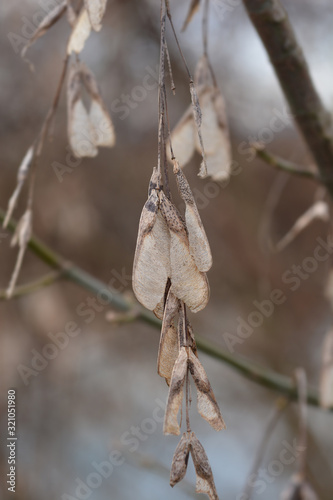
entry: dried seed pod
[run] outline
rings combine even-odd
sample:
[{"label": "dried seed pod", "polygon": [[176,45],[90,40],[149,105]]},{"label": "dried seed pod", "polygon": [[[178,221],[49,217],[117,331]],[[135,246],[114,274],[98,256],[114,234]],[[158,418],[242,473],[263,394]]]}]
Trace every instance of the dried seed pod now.
[{"label": "dried seed pod", "polygon": [[157,371],[160,376],[164,378],[169,386],[173,368],[178,356],[179,348],[177,331],[173,323],[175,317],[179,308],[179,301],[170,290],[169,291],[165,306],[162,326],[157,363]]},{"label": "dried seed pod", "polygon": [[192,312],[197,312],[203,309],[207,304],[209,297],[209,287],[206,275],[199,271],[193,258],[190,252],[189,243],[185,224],[175,206],[168,199],[163,192],[160,192],[160,208],[170,232],[170,246],[171,288],[172,292],[190,308]]},{"label": "dried seed pod", "polygon": [[15,208],[20,194],[25,181],[28,175],[32,162],[34,155],[34,148],[32,145],[27,151],[19,167],[17,175],[17,182],[16,187],[8,203],[8,206],[5,218],[3,223],[3,227],[6,228],[8,224],[13,212]]},{"label": "dried seed pod", "polygon": [[29,40],[24,46],[21,52],[21,56],[24,57],[27,51],[35,41],[47,32],[49,28],[50,28],[61,18],[65,11],[67,7],[67,0],[63,0],[63,1],[56,5],[44,18],[39,24]]},{"label": "dried seed pod", "polygon": [[157,190],[153,187],[158,181],[158,175],[155,168],[150,183],[150,193],[141,215],[133,268],[133,289],[138,301],[148,309],[154,310],[164,297],[167,281],[170,275],[170,235],[164,219],[159,210],[159,198]]},{"label": "dried seed pod", "polygon": [[185,31],[188,25],[191,21],[193,16],[197,11],[199,9],[200,1],[201,0],[191,0],[191,1],[187,15],[182,28],[182,31]]},{"label": "dried seed pod", "polygon": [[89,112],[89,120],[94,131],[94,142],[95,146],[113,147],[115,143],[115,136],[113,124],[109,114],[102,99],[98,85],[94,75],[85,65],[81,63],[80,70],[83,83],[91,99],[91,104]]},{"label": "dried seed pod", "polygon": [[323,343],[322,350],[322,362],[320,383],[319,387],[320,391],[320,403],[323,408],[329,408],[333,407],[333,330],[331,329],[326,335]]},{"label": "dried seed pod", "polygon": [[18,223],[14,234],[11,241],[11,247],[18,245],[19,247],[19,251],[15,266],[10,282],[6,291],[6,297],[10,299],[13,294],[18,277],[22,264],[27,245],[31,237],[32,227],[32,213],[31,209],[27,209],[21,218]]},{"label": "dried seed pod", "polygon": [[318,500],[318,497],[310,485],[305,481],[304,477],[300,474],[294,474],[291,479],[286,489],[282,492],[281,496],[281,500]]},{"label": "dried seed pod", "polygon": [[68,43],[67,50],[67,54],[69,55],[73,52],[79,54],[83,49],[85,42],[89,36],[91,31],[91,25],[89,17],[87,10],[83,8],[78,16],[74,26]]},{"label": "dried seed pod", "polygon": [[171,487],[172,487],[184,478],[187,469],[190,447],[190,433],[186,432],[183,435],[178,445],[177,446],[173,457],[170,474],[170,483]]},{"label": "dried seed pod", "polygon": [[[186,165],[190,160],[194,153],[195,149],[195,129],[192,111],[190,107],[182,117],[174,129],[172,133],[172,147],[175,154],[179,161],[180,165]],[[168,147],[167,153],[170,161],[171,161],[170,151]]]},{"label": "dried seed pod", "polygon": [[210,500],[218,500],[218,497],[211,468],[206,454],[204,449],[202,445],[193,432],[192,431],[190,441],[190,450],[195,469],[196,475],[196,492],[206,494]]},{"label": "dried seed pod", "polygon": [[174,160],[174,174],[175,172],[179,192],[186,205],[185,216],[186,225],[188,232],[188,236],[191,255],[193,256],[199,271],[206,272],[212,267],[212,257],[209,244],[193,195],[187,180],[184,174],[180,168],[177,160]]},{"label": "dried seed pod", "polygon": [[70,69],[68,78],[67,93],[68,136],[69,142],[73,154],[78,158],[85,157],[93,157],[97,155],[98,151],[94,143],[95,138],[94,131],[89,119],[88,114],[81,98],[82,83],[81,78],[81,65],[73,64]]},{"label": "dried seed pod", "polygon": [[208,378],[204,369],[198,358],[193,354],[192,350],[189,350],[189,360],[188,362],[189,368],[197,389],[197,406],[199,414],[218,432],[226,427]]},{"label": "dried seed pod", "polygon": [[182,404],[183,396],[183,388],[188,366],[188,356],[186,348],[182,347],[179,352],[179,354],[174,366],[172,373],[166,409],[163,430],[164,434],[169,434],[180,435],[180,428],[177,420],[177,416]]},{"label": "dried seed pod", "polygon": [[107,0],[85,0],[84,2],[86,10],[87,10],[92,28],[96,31],[100,31],[101,27],[101,23],[103,16],[104,15],[107,3]]}]

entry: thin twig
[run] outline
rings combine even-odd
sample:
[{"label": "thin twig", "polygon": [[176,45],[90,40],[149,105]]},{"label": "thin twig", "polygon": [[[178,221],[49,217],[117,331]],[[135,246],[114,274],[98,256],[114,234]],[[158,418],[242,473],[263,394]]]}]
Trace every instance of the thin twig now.
[{"label": "thin twig", "polygon": [[311,179],[317,181],[322,182],[322,180],[318,174],[310,170],[304,169],[295,163],[274,155],[270,153],[265,149],[253,145],[254,150],[257,156],[266,163],[276,168],[277,169],[288,173],[294,175]]},{"label": "thin twig", "polygon": [[[61,279],[63,275],[62,271],[53,271],[32,282],[16,287],[12,293],[11,298],[20,297],[30,294],[40,289],[53,284]],[[0,300],[7,300],[6,290],[0,290]]]}]

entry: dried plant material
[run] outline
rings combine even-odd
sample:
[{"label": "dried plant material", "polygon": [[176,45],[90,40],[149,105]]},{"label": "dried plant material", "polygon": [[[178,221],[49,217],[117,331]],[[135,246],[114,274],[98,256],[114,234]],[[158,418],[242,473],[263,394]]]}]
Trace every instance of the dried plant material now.
[{"label": "dried plant material", "polygon": [[24,57],[27,51],[35,41],[47,32],[49,28],[50,28],[61,18],[65,11],[67,7],[67,0],[64,0],[55,6],[44,18],[39,24],[29,40],[24,46],[21,52],[21,56]]},{"label": "dried plant material", "polygon": [[103,16],[104,15],[107,3],[107,0],[85,0],[84,2],[86,10],[87,10],[92,28],[96,31],[100,31],[101,27],[101,23]]},{"label": "dried plant material", "polygon": [[218,497],[211,468],[205,451],[202,445],[193,432],[188,432],[184,433],[175,451],[171,467],[170,480],[170,484],[172,487],[184,478],[187,470],[189,454],[191,454],[195,469],[196,475],[196,492],[206,494],[210,500],[218,500]]},{"label": "dried plant material", "polygon": [[322,362],[320,382],[319,388],[320,392],[320,405],[324,408],[333,408],[333,330],[330,330],[326,335],[323,343],[322,350]]},{"label": "dried plant material", "polygon": [[192,312],[197,312],[203,309],[207,304],[209,297],[209,287],[206,275],[199,271],[190,252],[188,239],[185,224],[176,208],[161,191],[160,193],[160,204],[161,212],[165,220],[170,232],[170,246],[171,288],[172,292],[190,308]]},{"label": "dried plant material", "polygon": [[192,105],[192,109],[194,118],[194,122],[197,130],[197,134],[195,137],[197,140],[198,147],[197,148],[198,152],[202,155],[202,161],[200,167],[199,176],[203,178],[208,176],[208,169],[206,161],[206,155],[203,141],[202,130],[202,113],[197,93],[195,87],[192,82],[190,85],[190,90]]},{"label": "dried plant material", "polygon": [[332,309],[333,309],[333,270],[330,270],[328,276],[327,283],[326,285],[324,294],[326,299],[328,300]]},{"label": "dried plant material", "polygon": [[293,226],[284,237],[280,240],[276,246],[276,251],[279,252],[286,248],[313,220],[318,219],[325,221],[329,221],[330,216],[329,213],[329,208],[327,203],[323,201],[317,201],[303,214],[299,217]]},{"label": "dried plant material", "polygon": [[199,414],[218,432],[226,427],[222,417],[208,378],[204,369],[198,358],[189,349],[189,362],[188,360],[189,369],[195,383],[197,390],[197,406]]},{"label": "dried plant material", "polygon": [[6,291],[6,297],[10,299],[13,294],[18,277],[22,264],[27,245],[31,237],[32,227],[32,211],[28,208],[18,223],[14,234],[11,243],[12,248],[17,245],[19,246],[19,251],[14,270],[8,287]]},{"label": "dried plant material", "polygon": [[[192,112],[191,108],[190,108],[182,117],[172,133],[172,147],[175,154],[179,161],[180,165],[186,165],[190,160],[194,153],[195,149],[195,130]],[[170,153],[168,148],[168,155],[170,162],[171,160]]]},{"label": "dried plant material", "polygon": [[164,434],[169,434],[180,435],[180,427],[177,420],[177,416],[182,404],[183,396],[183,389],[188,366],[188,356],[186,348],[182,347],[180,350],[172,372],[171,380],[165,415],[163,430]]},{"label": "dried plant material", "polygon": [[[115,143],[115,136],[113,124],[101,97],[95,77],[89,69],[82,63],[77,63],[71,67],[68,83],[67,97],[68,117],[68,132],[70,145],[73,152],[76,157],[92,157],[97,155],[99,146],[103,146],[112,147]],[[88,114],[82,99],[82,87],[83,85],[91,99],[91,106]]]},{"label": "dried plant material", "polygon": [[161,320],[163,319],[164,309],[164,301],[165,303],[164,296],[157,305],[153,311],[156,317]]},{"label": "dried plant material", "polygon": [[292,477],[285,491],[281,495],[281,500],[319,500],[317,495],[309,484],[305,480],[300,474],[296,474],[292,476]]},{"label": "dried plant material", "polygon": [[34,148],[32,145],[27,151],[22,161],[18,170],[17,179],[17,184],[15,189],[8,203],[8,206],[5,218],[3,223],[3,227],[6,228],[12,215],[17,203],[20,194],[25,181],[28,175],[32,162],[34,155]]},{"label": "dried plant material", "polygon": [[195,469],[196,475],[196,492],[206,494],[210,500],[218,500],[218,497],[211,468],[206,454],[204,449],[202,445],[193,432],[191,433],[190,446],[190,450]]},{"label": "dried plant material", "polygon": [[68,0],[68,3],[66,13],[67,20],[70,26],[73,28],[77,20],[77,15],[72,5],[72,1]]},{"label": "dried plant material", "polygon": [[200,3],[200,0],[191,0],[190,7],[183,25],[182,30],[183,31],[185,31],[188,25],[191,21],[195,13],[198,11]]},{"label": "dried plant material", "polygon": [[171,487],[172,487],[183,479],[186,473],[187,468],[190,449],[190,441],[191,433],[187,432],[183,434],[183,435],[178,445],[177,446],[173,457],[170,474],[170,483]]},{"label": "dried plant material", "polygon": [[164,378],[169,386],[174,365],[178,356],[179,350],[177,331],[173,323],[175,317],[179,308],[179,301],[170,290],[166,301],[163,320],[160,340],[157,363],[157,371],[160,376]]},{"label": "dried plant material", "polygon": [[198,269],[203,272],[207,272],[212,266],[212,257],[209,244],[193,195],[187,180],[184,174],[181,170],[177,161],[175,159],[174,164],[174,172],[176,176],[179,192],[186,205],[185,216],[186,225],[188,232],[188,236],[191,255],[193,256]]},{"label": "dried plant material", "polygon": [[88,14],[87,9],[83,8],[80,13],[76,21],[71,35],[68,43],[67,50],[67,54],[69,55],[73,52],[80,54],[84,47],[85,42],[89,36],[91,31],[91,25]]},{"label": "dried plant material", "polygon": [[154,310],[164,297],[166,285],[168,279],[170,275],[170,237],[168,229],[164,220],[159,210],[159,200],[158,191],[153,186],[157,185],[158,181],[158,175],[155,169],[150,182],[151,186],[149,196],[141,215],[133,268],[133,290],[139,302],[150,310]]}]

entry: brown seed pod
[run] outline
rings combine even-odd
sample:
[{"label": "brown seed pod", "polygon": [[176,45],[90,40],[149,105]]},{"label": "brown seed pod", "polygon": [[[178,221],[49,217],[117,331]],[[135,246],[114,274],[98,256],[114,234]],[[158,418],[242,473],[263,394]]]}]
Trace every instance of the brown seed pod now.
[{"label": "brown seed pod", "polygon": [[183,389],[188,366],[188,356],[186,347],[182,347],[179,351],[179,355],[174,365],[172,373],[169,391],[163,429],[164,434],[169,434],[180,435],[180,427],[177,420],[177,416],[182,404],[183,396]]},{"label": "brown seed pod", "polygon": [[177,331],[174,325],[174,320],[179,308],[179,301],[170,290],[169,291],[165,306],[162,326],[157,363],[157,371],[160,376],[165,378],[168,385],[170,384],[171,377],[174,365],[177,359],[179,351],[178,338]]},{"label": "brown seed pod", "polygon": [[185,221],[188,232],[188,236],[191,255],[193,256],[199,271],[206,272],[212,267],[212,257],[209,244],[193,195],[187,180],[184,174],[180,168],[177,160],[174,160],[174,171],[176,178],[179,192],[186,205],[185,214]]},{"label": "brown seed pod", "polygon": [[153,186],[157,182],[158,176],[155,168],[150,182],[151,186],[149,190],[150,192],[148,199],[142,211],[139,225],[139,229],[134,260],[133,273],[133,290],[139,302],[150,310],[154,310],[157,306],[164,298],[167,281],[170,275],[170,235],[164,219],[161,214],[159,208],[159,198],[158,191]]},{"label": "brown seed pod", "polygon": [[300,474],[294,474],[291,478],[289,483],[286,489],[282,492],[281,496],[281,500],[318,500],[318,497],[308,482],[305,481],[304,477]]},{"label": "brown seed pod", "polygon": [[191,349],[189,351],[189,359],[188,361],[189,369],[195,383],[197,390],[197,406],[199,414],[218,432],[226,427],[208,378],[204,369],[198,358],[194,355]]},{"label": "brown seed pod", "polygon": [[203,309],[207,304],[209,297],[209,287],[206,275],[198,270],[197,266],[190,252],[189,243],[185,224],[175,206],[168,199],[163,192],[160,192],[160,209],[170,233],[170,247],[171,289],[175,296],[184,302],[193,312],[197,312]]},{"label": "brown seed pod", "polygon": [[182,436],[181,440],[177,446],[173,457],[170,474],[170,483],[171,487],[172,487],[184,478],[187,469],[190,447],[190,433],[186,432]]},{"label": "brown seed pod", "polygon": [[195,469],[196,475],[196,492],[206,494],[210,500],[218,500],[218,497],[211,468],[206,454],[204,449],[202,445],[193,432],[191,433],[190,444],[190,450]]}]

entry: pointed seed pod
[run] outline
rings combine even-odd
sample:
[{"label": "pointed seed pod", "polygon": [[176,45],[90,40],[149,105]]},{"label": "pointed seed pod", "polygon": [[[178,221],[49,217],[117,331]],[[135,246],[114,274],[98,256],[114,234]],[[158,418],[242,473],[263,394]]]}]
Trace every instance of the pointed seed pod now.
[{"label": "pointed seed pod", "polygon": [[171,487],[172,487],[183,479],[186,473],[188,462],[190,447],[190,433],[186,432],[183,435],[180,441],[175,450],[172,462],[170,474],[170,483]]},{"label": "pointed seed pod", "polygon": [[183,396],[183,390],[188,364],[188,356],[186,348],[182,347],[179,352],[179,354],[174,366],[172,373],[166,409],[165,414],[163,430],[164,434],[169,434],[180,435],[180,428],[177,420],[177,416],[182,404]]},{"label": "pointed seed pod", "polygon": [[177,359],[179,350],[177,331],[173,323],[175,317],[179,308],[179,301],[170,290],[169,291],[165,306],[160,340],[157,363],[157,370],[159,375],[165,378],[169,386],[174,365]]},{"label": "pointed seed pod", "polygon": [[196,475],[196,492],[206,494],[210,500],[218,500],[218,497],[211,468],[206,454],[204,449],[202,445],[193,432],[192,431],[190,442],[190,450],[195,469]]},{"label": "pointed seed pod", "polygon": [[95,31],[100,31],[101,27],[101,23],[103,16],[104,15],[107,3],[107,0],[85,0],[84,3],[86,9],[88,13],[90,22],[92,27]]},{"label": "pointed seed pod", "polygon": [[89,17],[87,10],[83,8],[78,16],[74,26],[68,43],[67,50],[67,54],[69,55],[73,52],[80,54],[84,47],[85,42],[89,36],[91,31],[91,25]]}]

